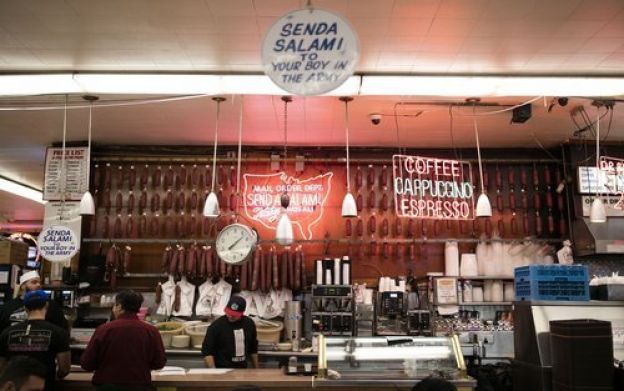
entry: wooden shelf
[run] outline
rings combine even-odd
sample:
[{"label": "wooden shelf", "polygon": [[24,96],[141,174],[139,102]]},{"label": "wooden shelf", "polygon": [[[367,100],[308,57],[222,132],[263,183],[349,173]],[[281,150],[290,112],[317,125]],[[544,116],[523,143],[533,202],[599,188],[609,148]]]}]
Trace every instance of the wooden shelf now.
[{"label": "wooden shelf", "polygon": [[455,278],[462,281],[467,280],[497,280],[514,281],[514,277],[502,276],[472,276],[474,277],[466,276],[432,276],[435,278]]},{"label": "wooden shelf", "polygon": [[507,302],[503,301],[505,302],[469,302],[467,303],[463,302],[458,305],[462,306],[509,306],[513,305],[513,302]]}]

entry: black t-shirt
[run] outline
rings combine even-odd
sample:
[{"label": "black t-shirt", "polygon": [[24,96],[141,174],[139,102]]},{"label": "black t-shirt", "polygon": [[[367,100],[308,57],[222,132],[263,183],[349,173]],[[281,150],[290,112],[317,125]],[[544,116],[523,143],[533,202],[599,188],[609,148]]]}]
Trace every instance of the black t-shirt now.
[{"label": "black t-shirt", "polygon": [[7,360],[14,356],[23,355],[31,357],[38,360],[47,367],[46,376],[46,390],[54,390],[54,384],[56,376],[56,357],[58,353],[69,351],[69,335],[67,331],[45,320],[28,320],[10,327],[0,334],[0,357],[6,358]]},{"label": "black t-shirt", "polygon": [[[15,298],[5,304],[0,315],[0,333],[10,326],[20,323],[27,319],[26,311],[21,298]],[[45,319],[51,323],[66,330],[69,328],[67,321],[64,316],[62,308],[54,301],[48,301],[48,308]]]},{"label": "black t-shirt", "polygon": [[248,359],[251,354],[256,354],[258,349],[258,344],[255,324],[253,320],[245,316],[235,322],[230,322],[226,316],[221,316],[209,326],[202,347],[202,354],[205,356],[213,356],[215,360],[215,366],[218,368],[246,368]]}]

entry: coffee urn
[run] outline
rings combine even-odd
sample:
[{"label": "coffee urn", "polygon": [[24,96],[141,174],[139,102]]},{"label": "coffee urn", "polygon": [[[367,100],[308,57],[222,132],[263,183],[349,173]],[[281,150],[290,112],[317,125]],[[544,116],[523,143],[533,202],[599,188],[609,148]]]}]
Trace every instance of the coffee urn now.
[{"label": "coffee urn", "polygon": [[285,340],[291,342],[293,351],[300,351],[300,342],[302,331],[302,326],[301,303],[300,301],[286,301],[285,320],[285,327],[286,333]]}]

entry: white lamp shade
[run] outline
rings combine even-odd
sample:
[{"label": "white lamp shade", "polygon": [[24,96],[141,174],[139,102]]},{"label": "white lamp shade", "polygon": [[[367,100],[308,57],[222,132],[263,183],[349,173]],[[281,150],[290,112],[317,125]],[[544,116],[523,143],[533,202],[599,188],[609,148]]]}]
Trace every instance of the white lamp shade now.
[{"label": "white lamp shade", "polygon": [[476,211],[476,217],[491,217],[492,215],[492,209],[491,204],[487,195],[488,194],[482,193],[479,197],[477,202]]},{"label": "white lamp shade", "polygon": [[203,214],[206,217],[219,217],[220,211],[218,199],[215,193],[211,192],[207,197],[204,205]]},{"label": "white lamp shade", "polygon": [[596,197],[593,201],[591,206],[590,215],[590,223],[605,223],[607,219],[605,206],[601,198]]},{"label": "white lamp shade", "polygon": [[356,202],[353,196],[349,191],[345,196],[343,200],[342,207],[342,217],[357,217],[357,211]]},{"label": "white lamp shade", "polygon": [[88,191],[86,192],[85,192],[81,199],[80,204],[80,214],[83,215],[94,215],[95,213],[95,207],[94,200],[90,192]]},{"label": "white lamp shade", "polygon": [[276,240],[279,244],[284,246],[289,245],[293,242],[294,238],[293,228],[292,223],[288,216],[286,212],[284,212],[281,217],[278,223],[276,233]]}]

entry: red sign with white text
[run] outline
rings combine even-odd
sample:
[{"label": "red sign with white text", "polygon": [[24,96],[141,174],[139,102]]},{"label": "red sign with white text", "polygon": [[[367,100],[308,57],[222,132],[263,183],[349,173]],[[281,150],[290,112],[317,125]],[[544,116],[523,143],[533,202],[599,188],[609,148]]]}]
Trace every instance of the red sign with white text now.
[{"label": "red sign with white text", "polygon": [[453,160],[403,155],[393,155],[393,183],[396,213],[400,217],[443,220],[474,220],[474,189],[472,183],[472,172],[470,162]]},{"label": "red sign with white text", "polygon": [[244,212],[247,217],[260,223],[267,228],[275,230],[282,212],[280,199],[285,190],[290,197],[290,204],[287,211],[295,230],[295,235],[308,240],[312,238],[312,229],[322,218],[325,203],[331,191],[331,180],[334,174],[330,172],[304,179],[292,177],[283,172],[272,174],[243,174],[243,186]]}]

